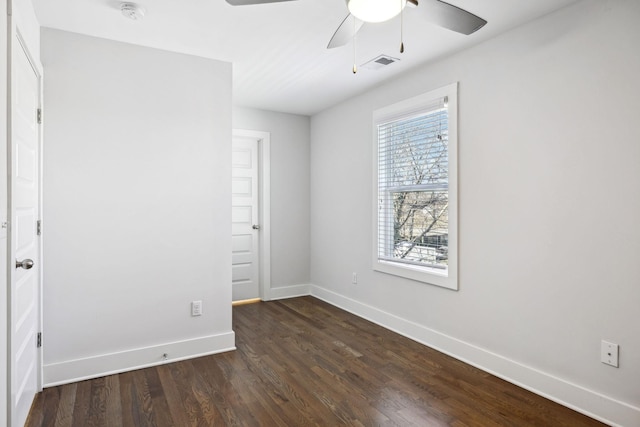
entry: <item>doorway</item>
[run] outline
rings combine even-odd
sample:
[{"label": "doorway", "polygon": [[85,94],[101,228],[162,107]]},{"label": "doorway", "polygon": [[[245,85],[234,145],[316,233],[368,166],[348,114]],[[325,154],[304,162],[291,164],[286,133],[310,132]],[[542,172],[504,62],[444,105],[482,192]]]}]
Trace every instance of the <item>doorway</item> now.
[{"label": "doorway", "polygon": [[265,132],[242,130],[233,130],[232,151],[232,299],[234,303],[258,299],[269,300],[270,278],[270,214],[270,134]]}]

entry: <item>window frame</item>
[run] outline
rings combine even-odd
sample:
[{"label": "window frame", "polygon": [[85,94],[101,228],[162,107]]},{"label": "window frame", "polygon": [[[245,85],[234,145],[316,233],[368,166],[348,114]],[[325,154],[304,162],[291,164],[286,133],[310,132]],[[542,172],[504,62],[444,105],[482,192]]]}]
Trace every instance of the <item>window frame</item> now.
[{"label": "window frame", "polygon": [[[373,201],[372,205],[373,215],[373,270],[453,290],[458,290],[458,172],[457,147],[458,143],[457,128],[458,113],[457,90],[457,82],[373,111],[372,139],[373,143]],[[448,98],[448,204],[448,266],[447,270],[420,265],[415,265],[380,259],[379,252],[379,223],[381,215],[379,209],[379,154],[378,125],[405,118],[421,113],[429,112],[425,109],[436,100],[444,97]],[[389,239],[388,235],[385,241]]]}]

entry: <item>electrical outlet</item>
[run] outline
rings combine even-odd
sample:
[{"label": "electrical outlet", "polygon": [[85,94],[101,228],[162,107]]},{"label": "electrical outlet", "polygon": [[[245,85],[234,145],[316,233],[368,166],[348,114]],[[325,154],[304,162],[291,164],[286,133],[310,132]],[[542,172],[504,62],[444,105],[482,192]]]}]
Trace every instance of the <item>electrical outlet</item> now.
[{"label": "electrical outlet", "polygon": [[194,316],[201,316],[202,314],[202,301],[192,301],[191,306],[191,315]]},{"label": "electrical outlet", "polygon": [[617,368],[619,364],[619,348],[618,344],[612,343],[602,340],[601,345],[601,362],[615,367]]},{"label": "electrical outlet", "polygon": [[354,272],[352,274],[352,284],[357,284],[358,282],[357,274],[358,273]]}]

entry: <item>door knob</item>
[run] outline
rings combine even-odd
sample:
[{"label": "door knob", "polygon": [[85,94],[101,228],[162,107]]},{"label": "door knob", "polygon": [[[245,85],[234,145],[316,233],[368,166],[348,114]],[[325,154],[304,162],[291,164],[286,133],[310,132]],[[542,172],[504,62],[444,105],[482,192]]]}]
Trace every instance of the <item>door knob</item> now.
[{"label": "door knob", "polygon": [[22,268],[27,270],[32,268],[34,265],[34,261],[30,259],[26,259],[22,261],[17,261],[16,259],[16,268]]},{"label": "door knob", "polygon": [[260,226],[258,225],[254,225],[251,227],[255,230],[259,230],[260,228]]}]

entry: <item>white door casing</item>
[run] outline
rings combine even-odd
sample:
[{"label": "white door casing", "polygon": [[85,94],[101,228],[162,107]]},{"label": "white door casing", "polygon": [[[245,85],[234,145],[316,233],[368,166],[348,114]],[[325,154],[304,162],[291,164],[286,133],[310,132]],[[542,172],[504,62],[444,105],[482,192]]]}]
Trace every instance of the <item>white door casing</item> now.
[{"label": "white door casing", "polygon": [[[9,79],[7,66],[0,66],[0,116],[4,119],[0,119],[0,225],[0,258],[3,262],[0,262],[0,385],[0,425],[9,425],[8,411],[10,403],[7,378],[9,378],[8,365],[9,333],[8,329],[9,321],[9,284],[7,271],[8,249],[7,231],[8,217],[7,205],[8,177],[7,147],[8,135],[8,126],[6,118],[8,118],[8,87]],[[6,64],[8,60],[8,35],[9,16],[5,13],[0,20],[0,63]],[[0,9],[6,12],[8,4],[6,0],[0,0]]]},{"label": "white door casing", "polygon": [[234,136],[232,147],[232,289],[233,301],[260,298],[259,269],[259,196],[258,141],[252,138]]},{"label": "white door casing", "polygon": [[[41,389],[41,352],[37,344],[37,338],[41,328],[40,240],[37,231],[40,214],[40,126],[38,122],[39,110],[41,106],[41,75],[16,30],[12,38],[11,50],[10,135],[9,149],[10,153],[9,230],[9,237],[10,331],[9,343],[10,365],[10,417],[12,426],[23,426],[35,395]],[[17,261],[32,260],[32,268],[26,268],[28,262],[18,268]]]}]

